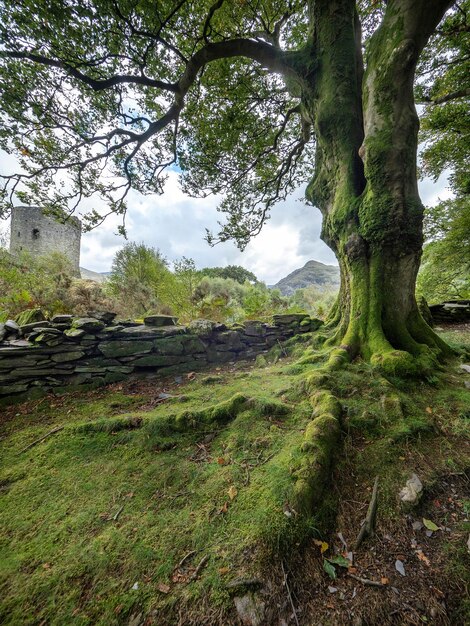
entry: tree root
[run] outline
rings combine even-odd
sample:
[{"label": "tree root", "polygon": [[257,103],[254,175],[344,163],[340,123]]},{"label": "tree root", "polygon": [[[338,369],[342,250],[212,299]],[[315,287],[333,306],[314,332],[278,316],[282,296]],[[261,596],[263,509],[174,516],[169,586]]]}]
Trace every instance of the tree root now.
[{"label": "tree root", "polygon": [[313,408],[312,420],[307,425],[301,447],[302,458],[293,472],[293,476],[296,480],[294,487],[294,510],[310,513],[315,506],[319,504],[325,487],[327,483],[332,461],[334,448],[336,447],[340,437],[340,426],[341,406],[337,399],[327,390],[318,390],[309,397]]},{"label": "tree root", "polygon": [[120,417],[112,419],[103,419],[78,425],[72,429],[76,432],[87,433],[104,432],[108,433],[143,428],[152,436],[165,436],[199,429],[205,427],[213,427],[220,424],[224,424],[234,419],[242,412],[251,409],[262,415],[283,416],[291,410],[284,403],[258,398],[250,398],[238,392],[226,401],[198,410],[186,410],[179,413],[164,416],[145,419],[141,417]]}]

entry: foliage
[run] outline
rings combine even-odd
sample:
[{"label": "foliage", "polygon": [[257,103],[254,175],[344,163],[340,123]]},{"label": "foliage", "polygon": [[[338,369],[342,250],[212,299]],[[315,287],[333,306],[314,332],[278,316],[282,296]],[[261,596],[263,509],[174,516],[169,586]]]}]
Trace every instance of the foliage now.
[{"label": "foliage", "polygon": [[250,271],[241,266],[235,265],[229,265],[225,267],[216,267],[204,268],[201,270],[201,274],[212,278],[229,278],[243,284],[247,281],[253,284],[259,282],[256,276]]},{"label": "foliage", "polygon": [[25,253],[13,260],[7,252],[0,250],[0,316],[5,317],[14,317],[25,309],[38,307],[49,313],[62,312],[68,312],[72,305],[70,298],[70,289],[73,282],[73,271],[70,263],[67,258],[59,253],[54,253],[35,258]]},{"label": "foliage", "polygon": [[454,195],[452,199],[438,202],[435,206],[426,208],[425,223],[425,235],[430,242],[425,247],[421,269],[418,278],[418,292],[423,294],[431,302],[452,298],[469,298],[470,294],[470,180],[468,164],[470,145],[470,1],[464,0],[445,20],[423,55],[419,67],[420,84],[417,90],[419,99],[425,103],[421,123],[421,137],[425,144],[422,153],[422,171],[436,180],[444,171],[449,171],[449,182]]},{"label": "foliage", "polygon": [[112,296],[127,310],[129,315],[142,315],[152,310],[161,310],[168,300],[168,290],[171,278],[167,262],[158,251],[141,243],[129,242],[120,250],[116,254],[113,260],[111,272],[106,287],[108,293]]},{"label": "foliage", "polygon": [[334,289],[321,289],[316,286],[312,285],[302,289],[298,289],[291,298],[292,306],[298,307],[302,311],[309,313],[310,315],[321,319],[325,319],[333,305],[338,295],[338,291]]}]

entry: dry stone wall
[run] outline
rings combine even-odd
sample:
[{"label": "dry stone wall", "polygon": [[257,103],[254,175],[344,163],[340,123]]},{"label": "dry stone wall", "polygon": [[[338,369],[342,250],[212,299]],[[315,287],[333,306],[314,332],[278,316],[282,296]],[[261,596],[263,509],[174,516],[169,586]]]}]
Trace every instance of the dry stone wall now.
[{"label": "dry stone wall", "polygon": [[0,403],[4,404],[17,399],[35,398],[50,392],[58,394],[73,390],[94,388],[149,371],[163,376],[200,369],[210,364],[253,358],[296,334],[316,330],[322,323],[306,315],[275,315],[270,325],[254,320],[230,327],[206,320],[197,320],[187,326],[177,325],[176,319],[166,316],[148,316],[142,325],[131,321],[114,321],[114,313],[90,313],[84,318],[75,318],[69,315],[58,315],[47,321],[40,311],[30,311],[26,317],[0,325]]}]

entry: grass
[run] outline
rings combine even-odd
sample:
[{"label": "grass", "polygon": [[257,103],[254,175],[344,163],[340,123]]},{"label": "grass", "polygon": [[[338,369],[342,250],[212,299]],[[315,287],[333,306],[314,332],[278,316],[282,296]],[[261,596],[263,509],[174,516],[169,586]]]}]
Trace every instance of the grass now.
[{"label": "grass", "polygon": [[[151,616],[155,624],[171,624],[183,605],[196,616],[194,624],[214,610],[217,614],[210,623],[230,623],[232,604],[228,582],[241,578],[268,578],[273,556],[298,549],[307,535],[326,535],[339,503],[333,491],[325,494],[322,506],[305,520],[290,508],[294,479],[291,472],[299,462],[305,427],[310,420],[311,408],[300,391],[307,363],[295,368],[291,357],[263,367],[221,367],[178,386],[171,379],[166,390],[174,397],[160,404],[157,398],[163,383],[150,379],[133,389],[132,385],[115,385],[110,388],[21,405],[6,410],[1,433],[0,504],[0,620],[2,624],[93,625],[127,624],[137,615]],[[332,375],[327,384],[343,406],[343,446],[336,451],[338,472],[353,471],[358,482],[368,483],[375,474],[381,475],[381,515],[392,519],[400,513],[395,496],[413,466],[427,481],[450,469],[469,467],[463,443],[468,427],[469,390],[464,388],[457,368],[437,376],[434,386],[424,382],[408,383],[406,389],[382,379],[367,364],[359,363]],[[25,452],[20,452],[30,443],[61,424],[66,427]],[[305,345],[287,347],[300,355]],[[196,578],[192,580],[196,567],[206,557]],[[189,554],[184,566],[177,565]]]}]

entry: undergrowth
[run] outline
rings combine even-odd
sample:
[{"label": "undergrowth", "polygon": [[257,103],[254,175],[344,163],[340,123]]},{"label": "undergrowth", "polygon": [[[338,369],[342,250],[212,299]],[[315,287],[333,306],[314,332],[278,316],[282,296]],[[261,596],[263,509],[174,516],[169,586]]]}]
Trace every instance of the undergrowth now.
[{"label": "undergrowth", "polygon": [[[178,604],[192,605],[202,621],[208,603],[219,608],[226,621],[232,610],[230,583],[240,579],[269,579],[272,562],[302,549],[309,537],[323,537],[329,534],[338,502],[328,486],[328,463],[315,475],[321,454],[335,459],[337,470],[354,471],[359,482],[381,476],[381,515],[391,519],[400,514],[396,495],[411,471],[418,466],[424,481],[448,470],[470,466],[460,444],[468,427],[469,392],[455,368],[436,374],[435,382],[387,380],[362,361],[322,377],[322,394],[310,397],[305,388],[316,384],[316,374],[329,355],[309,348],[307,337],[275,349],[260,368],[247,364],[240,369],[229,365],[187,381],[180,388],[171,380],[169,398],[159,403],[158,393],[163,387],[158,380],[137,392],[124,384],[95,392],[45,400],[9,410],[2,425],[0,485],[0,581],[1,589],[0,622],[7,624],[127,624],[135,614],[159,616],[155,624],[170,623]],[[315,414],[337,416],[341,424],[341,438],[328,440],[326,453],[316,435],[332,421],[326,416],[315,422]],[[24,447],[61,424],[65,428],[24,452]],[[307,494],[308,512],[298,507],[299,484]],[[303,485],[313,475],[323,482]]]}]

